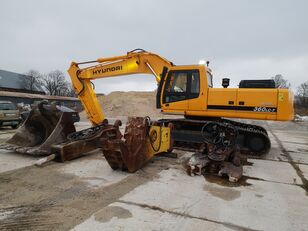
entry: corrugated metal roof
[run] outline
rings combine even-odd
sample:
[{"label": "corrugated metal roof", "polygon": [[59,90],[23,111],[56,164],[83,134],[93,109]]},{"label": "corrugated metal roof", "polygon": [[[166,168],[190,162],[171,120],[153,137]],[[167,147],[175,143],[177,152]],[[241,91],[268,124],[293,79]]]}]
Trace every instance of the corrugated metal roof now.
[{"label": "corrugated metal roof", "polygon": [[[23,89],[27,89],[25,88],[26,84],[25,85],[26,78],[28,76],[21,74],[17,73],[3,70],[0,70],[0,87],[5,88]],[[43,91],[42,87],[40,86],[34,86],[35,89],[33,90],[39,91]]]}]

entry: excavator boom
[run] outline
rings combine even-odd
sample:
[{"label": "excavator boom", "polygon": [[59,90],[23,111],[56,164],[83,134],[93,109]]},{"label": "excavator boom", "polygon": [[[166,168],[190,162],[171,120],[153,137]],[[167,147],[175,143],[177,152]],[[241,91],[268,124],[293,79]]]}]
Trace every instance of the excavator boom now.
[{"label": "excavator boom", "polygon": [[[100,124],[105,118],[104,114],[96,98],[91,81],[95,79],[114,77],[118,76],[136,74],[153,74],[158,84],[160,82],[161,74],[164,67],[172,67],[173,65],[171,62],[163,58],[158,55],[138,49],[127,53],[127,55],[111,57],[109,58],[100,58],[94,61],[78,63],[73,62],[68,70],[73,86],[87,113],[91,122],[95,125]],[[96,63],[94,66],[86,67],[81,69],[78,65],[89,64]]]}]

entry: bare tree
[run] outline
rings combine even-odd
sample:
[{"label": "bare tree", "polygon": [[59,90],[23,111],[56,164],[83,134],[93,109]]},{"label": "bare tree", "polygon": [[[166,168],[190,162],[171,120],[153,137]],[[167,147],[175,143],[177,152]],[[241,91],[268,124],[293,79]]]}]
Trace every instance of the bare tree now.
[{"label": "bare tree", "polygon": [[43,76],[40,72],[36,70],[30,69],[29,71],[25,73],[25,80],[24,78],[25,89],[32,91],[36,91],[41,89],[37,86],[39,86],[41,85]]},{"label": "bare tree", "polygon": [[300,104],[300,105],[304,107],[308,107],[308,81],[307,81],[303,83],[297,88],[297,97],[299,98]]},{"label": "bare tree", "polygon": [[69,91],[69,83],[65,80],[65,76],[64,73],[58,70],[57,70],[49,72],[47,75],[44,76],[43,81],[43,85],[49,95],[66,96],[68,95]]},{"label": "bare tree", "polygon": [[289,89],[291,86],[291,84],[287,81],[289,80],[285,80],[283,76],[280,74],[276,74],[278,75],[274,75],[276,76],[271,78],[275,81],[275,86],[278,88],[285,88]]},{"label": "bare tree", "polygon": [[70,84],[68,84],[68,91],[67,96],[74,97],[76,97],[76,93],[75,90],[74,90],[72,85]]}]

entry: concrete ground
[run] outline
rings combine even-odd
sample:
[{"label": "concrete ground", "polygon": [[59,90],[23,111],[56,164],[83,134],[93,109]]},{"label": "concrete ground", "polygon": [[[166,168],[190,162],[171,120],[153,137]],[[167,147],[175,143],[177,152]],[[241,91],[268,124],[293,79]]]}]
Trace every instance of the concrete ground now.
[{"label": "concrete ground", "polygon": [[[244,167],[244,178],[238,183],[231,183],[226,180],[211,175],[191,177],[187,176],[182,165],[183,160],[192,153],[174,150],[180,156],[176,159],[156,156],[147,166],[133,174],[119,171],[114,171],[110,168],[99,150],[93,152],[71,162],[61,163],[52,162],[44,167],[37,167],[32,164],[38,159],[0,149],[0,230],[308,230],[308,124],[306,123],[257,122],[265,127],[268,131],[272,144],[270,153],[259,159],[248,159],[248,163]],[[0,128],[0,142],[13,134],[14,130]],[[78,128],[86,127],[88,123],[80,122]]]}]

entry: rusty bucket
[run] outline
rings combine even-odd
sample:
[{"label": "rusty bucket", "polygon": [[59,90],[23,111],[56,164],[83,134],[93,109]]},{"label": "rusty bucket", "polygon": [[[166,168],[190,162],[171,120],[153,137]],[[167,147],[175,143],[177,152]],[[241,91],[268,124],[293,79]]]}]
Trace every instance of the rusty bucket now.
[{"label": "rusty bucket", "polygon": [[67,140],[67,135],[71,133],[76,131],[75,129],[74,122],[79,121],[79,117],[78,113],[66,107],[50,104],[46,104],[48,103],[44,101],[39,104],[35,108],[31,110],[29,115],[22,125],[21,125],[13,136],[3,144],[0,147],[0,148],[4,149],[13,150],[17,152],[22,153],[28,154],[36,156],[45,156],[51,154],[51,145],[61,143]]}]

